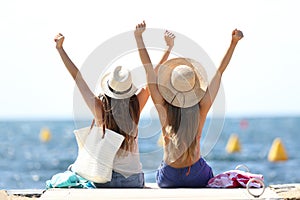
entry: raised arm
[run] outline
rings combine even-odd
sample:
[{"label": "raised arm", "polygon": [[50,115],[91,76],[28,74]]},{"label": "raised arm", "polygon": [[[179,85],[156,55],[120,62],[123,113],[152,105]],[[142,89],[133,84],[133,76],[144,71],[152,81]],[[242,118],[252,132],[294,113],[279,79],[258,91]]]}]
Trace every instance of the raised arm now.
[{"label": "raised arm", "polygon": [[157,82],[156,80],[157,78],[153,69],[153,66],[143,40],[142,34],[145,30],[146,29],[146,25],[144,21],[143,23],[137,25],[134,34],[136,41],[140,57],[141,60],[146,72],[147,84],[148,87],[150,92],[151,97],[155,105],[158,104],[162,104],[164,101],[163,97],[160,94],[157,86]]},{"label": "raised arm", "polygon": [[167,47],[163,55],[163,56],[160,61],[154,69],[156,76],[160,65],[166,61],[167,60],[174,45],[174,43],[175,35],[167,30],[166,29],[164,36],[164,37]]},{"label": "raised arm", "polygon": [[204,112],[206,115],[214,101],[220,87],[221,78],[223,73],[227,67],[230,61],[236,46],[239,40],[243,38],[243,33],[239,30],[236,29],[232,31],[232,37],[230,45],[224,57],[221,62],[221,63],[209,85],[207,90],[204,96],[200,102],[200,112]]},{"label": "raised arm", "polygon": [[145,86],[145,87],[141,89],[139,93],[138,92],[137,96],[139,103],[139,107],[141,113],[145,105],[146,104],[150,94],[149,90],[147,86]]},{"label": "raised arm", "polygon": [[[175,35],[172,33],[166,30],[164,34],[164,37],[167,47],[160,61],[156,66],[154,69],[155,74],[157,75],[158,71],[158,69],[162,63],[163,63],[167,60],[174,45],[174,43]],[[149,88],[147,87],[146,87],[142,89],[137,96],[139,100],[140,108],[140,112],[141,112],[147,101],[150,94]]]},{"label": "raised arm", "polygon": [[63,35],[59,33],[54,39],[56,43],[56,48],[58,51],[60,55],[65,66],[75,81],[75,82],[79,89],[83,97],[89,108],[92,112],[97,121],[102,121],[102,115],[103,109],[101,100],[97,97],[94,94],[90,89],[85,81],[82,76],[80,72],[73,62],[71,60],[65,51],[63,47],[64,37]]}]

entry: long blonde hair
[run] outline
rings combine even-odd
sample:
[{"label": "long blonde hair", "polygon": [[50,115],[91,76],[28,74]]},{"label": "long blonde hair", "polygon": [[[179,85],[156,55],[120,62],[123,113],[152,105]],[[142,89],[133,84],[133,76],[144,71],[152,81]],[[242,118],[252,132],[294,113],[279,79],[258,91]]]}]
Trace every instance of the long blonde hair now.
[{"label": "long blonde hair", "polygon": [[140,116],[139,102],[136,95],[133,95],[132,97],[124,99],[115,99],[108,96],[104,94],[100,97],[103,103],[104,110],[102,120],[103,118],[103,128],[105,131],[105,128],[112,130],[120,134],[125,137],[125,138],[120,148],[124,150],[123,153],[128,151],[133,152],[136,147],[135,142],[138,132],[138,124]]},{"label": "long blonde hair", "polygon": [[195,154],[196,144],[197,146],[197,140],[196,136],[197,136],[200,117],[199,110],[199,105],[197,104],[191,107],[185,108],[176,107],[166,102],[167,110],[167,116],[165,130],[166,135],[170,141],[166,144],[165,149],[168,153],[168,161],[171,163],[179,159],[184,160],[192,159]]}]

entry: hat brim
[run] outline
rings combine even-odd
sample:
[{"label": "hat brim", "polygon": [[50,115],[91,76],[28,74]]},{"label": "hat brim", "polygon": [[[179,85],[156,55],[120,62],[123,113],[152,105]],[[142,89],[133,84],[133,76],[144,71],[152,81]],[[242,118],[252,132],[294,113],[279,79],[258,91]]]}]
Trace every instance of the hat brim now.
[{"label": "hat brim", "polygon": [[[171,104],[177,107],[186,108],[198,104],[203,97],[207,89],[208,84],[207,79],[207,75],[205,70],[203,66],[198,62],[192,59],[186,58],[175,58],[167,61],[160,66],[158,72],[158,88],[161,94],[166,101]],[[180,65],[185,65],[191,67],[194,71],[196,75],[196,81],[194,87],[190,91],[182,92],[177,91],[171,84],[171,76],[173,69]]]},{"label": "hat brim", "polygon": [[101,90],[108,96],[112,98],[119,99],[124,99],[129,98],[134,95],[137,91],[138,90],[133,83],[131,89],[125,93],[120,94],[115,93],[110,89],[108,85],[108,81],[112,72],[108,72],[102,77],[101,84]]}]

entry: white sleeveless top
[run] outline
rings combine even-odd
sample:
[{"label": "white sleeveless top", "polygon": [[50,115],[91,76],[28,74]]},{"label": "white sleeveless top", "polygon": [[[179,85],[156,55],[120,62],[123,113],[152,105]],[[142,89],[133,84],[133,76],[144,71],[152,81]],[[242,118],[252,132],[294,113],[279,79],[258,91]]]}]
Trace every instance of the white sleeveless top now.
[{"label": "white sleeveless top", "polygon": [[135,141],[136,149],[135,147],[135,152],[130,152],[125,155],[127,156],[120,156],[116,155],[114,159],[113,166],[113,171],[114,171],[121,174],[126,178],[134,174],[141,173],[142,171],[142,165],[140,161],[140,158],[138,144],[138,140],[136,137]]}]

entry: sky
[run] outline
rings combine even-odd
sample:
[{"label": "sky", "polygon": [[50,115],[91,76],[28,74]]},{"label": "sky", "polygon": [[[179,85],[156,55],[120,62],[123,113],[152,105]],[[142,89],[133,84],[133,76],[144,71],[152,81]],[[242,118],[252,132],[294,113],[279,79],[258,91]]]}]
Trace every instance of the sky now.
[{"label": "sky", "polygon": [[241,40],[236,48],[232,59],[222,78],[222,84],[225,96],[225,110],[226,116],[265,116],[300,115],[299,77],[300,69],[300,29],[298,21],[300,14],[298,10],[300,3],[296,0],[228,0],[194,1],[170,0],[160,1],[123,0],[99,1],[88,0],[82,1],[66,1],[56,0],[46,1],[30,0],[24,1],[18,0],[0,1],[1,42],[0,49],[0,119],[55,118],[69,118],[73,116],[73,100],[75,84],[65,68],[55,48],[54,37],[59,32],[65,35],[64,47],[75,64],[80,68],[92,52],[99,46],[118,34],[134,30],[136,24],[145,19],[148,28],[165,29],[179,33],[190,39],[202,47],[217,68],[230,44],[232,30],[237,28],[243,31],[245,37]]}]

